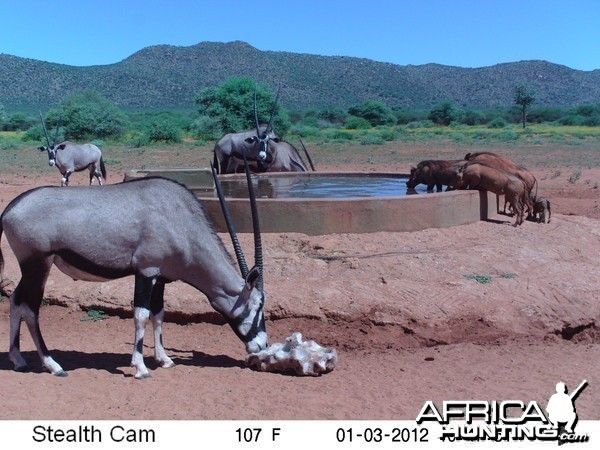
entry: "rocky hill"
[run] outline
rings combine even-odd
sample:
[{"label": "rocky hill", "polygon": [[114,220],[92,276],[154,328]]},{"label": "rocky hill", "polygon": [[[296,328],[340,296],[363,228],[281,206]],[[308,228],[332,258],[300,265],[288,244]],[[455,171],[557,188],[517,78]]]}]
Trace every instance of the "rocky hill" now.
[{"label": "rocky hill", "polygon": [[600,70],[580,71],[544,61],[523,61],[478,68],[465,68],[433,64],[404,66],[358,58],[338,56],[333,57],[283,52],[261,51],[243,42],[218,43],[204,42],[186,47],[162,45],[144,48],[122,61],[111,65],[76,67],[0,54],[0,102],[8,108],[38,108],[54,105],[73,92],[87,88],[94,88],[124,108],[193,108],[195,95],[205,87],[218,85],[230,76],[248,76],[274,87],[281,85],[284,105],[290,109],[318,108],[328,105],[346,107],[359,103],[366,99],[380,99],[389,105],[411,108],[429,108],[437,102],[448,100],[464,107],[487,108],[511,106],[514,86],[525,83],[536,95],[536,106],[568,107],[581,104],[600,103]]}]

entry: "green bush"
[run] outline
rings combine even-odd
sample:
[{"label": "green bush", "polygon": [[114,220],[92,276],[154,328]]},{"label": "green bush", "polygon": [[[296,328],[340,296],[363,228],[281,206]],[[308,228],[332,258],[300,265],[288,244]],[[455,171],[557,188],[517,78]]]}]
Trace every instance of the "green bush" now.
[{"label": "green bush", "polygon": [[45,146],[45,136],[41,124],[32,127],[27,130],[20,139],[25,142],[37,141],[39,142],[43,141]]},{"label": "green bush", "polygon": [[200,118],[196,119],[193,124],[190,131],[191,131],[193,137],[197,139],[218,139],[225,134],[221,127],[221,121],[217,118],[206,116],[200,116]]},{"label": "green bush", "polygon": [[78,140],[85,140],[97,138],[113,138],[122,136],[125,132],[128,123],[127,116],[113,103],[104,97],[96,90],[89,89],[74,94],[68,97],[55,108],[49,111],[46,119],[49,133],[52,134],[51,129],[58,124],[62,126],[65,139]]},{"label": "green bush", "polygon": [[345,120],[344,127],[346,129],[354,130],[359,129],[369,129],[372,127],[370,122],[366,119],[362,117],[359,117],[351,115]]},{"label": "green bush", "polygon": [[390,108],[382,102],[377,100],[367,100],[361,104],[348,109],[348,114],[365,119],[371,126],[395,124],[397,120],[391,108]]},{"label": "green bush", "polygon": [[489,122],[487,125],[487,128],[494,129],[500,129],[505,128],[507,124],[503,118],[497,117]]},{"label": "green bush", "polygon": [[394,141],[398,138],[399,134],[397,130],[391,129],[383,129],[379,131],[379,135],[382,140],[387,141]]},{"label": "green bush", "polygon": [[460,122],[462,116],[462,112],[455,107],[453,103],[446,101],[437,104],[431,109],[427,118],[437,125],[449,125],[453,122]]},{"label": "green bush", "polygon": [[[254,93],[256,92],[257,113],[259,122],[263,123],[269,121],[275,100],[275,97],[267,86],[255,82],[251,77],[231,77],[220,86],[207,88],[199,93],[195,101],[200,107],[200,114],[211,118],[217,121],[223,133],[238,132],[255,128],[254,101]],[[279,104],[272,123],[274,130],[279,137],[283,137],[291,126],[288,114],[283,107]]]},{"label": "green bush", "polygon": [[461,123],[471,126],[485,124],[485,116],[482,112],[474,110],[466,110],[463,114],[461,119]]},{"label": "green bush", "polygon": [[328,130],[322,130],[321,135],[322,139],[327,142],[350,141],[354,139],[354,134],[351,130],[335,129]]},{"label": "green bush", "polygon": [[435,126],[434,122],[430,120],[423,120],[419,121],[416,121],[406,124],[406,128],[409,129],[426,128],[430,128]]},{"label": "green bush", "polygon": [[360,141],[361,145],[381,145],[385,143],[384,138],[383,140],[379,133],[369,132],[368,132],[361,135],[360,136]]},{"label": "green bush", "polygon": [[319,128],[302,124],[295,124],[289,133],[303,137],[316,136],[320,136],[320,130]]},{"label": "green bush", "polygon": [[175,125],[171,122],[166,120],[156,121],[150,124],[146,131],[146,134],[150,142],[178,143],[181,142],[181,130]]},{"label": "green bush", "polygon": [[4,106],[0,103],[0,128],[1,130],[3,126],[5,121],[7,120],[7,117]]},{"label": "green bush", "polygon": [[132,147],[137,148],[146,146],[150,144],[149,138],[147,134],[141,131],[134,131],[130,136],[126,144]]},{"label": "green bush", "polygon": [[348,116],[347,112],[339,108],[330,106],[324,108],[317,113],[317,118],[328,123],[329,124],[335,126],[339,126],[343,124]]}]

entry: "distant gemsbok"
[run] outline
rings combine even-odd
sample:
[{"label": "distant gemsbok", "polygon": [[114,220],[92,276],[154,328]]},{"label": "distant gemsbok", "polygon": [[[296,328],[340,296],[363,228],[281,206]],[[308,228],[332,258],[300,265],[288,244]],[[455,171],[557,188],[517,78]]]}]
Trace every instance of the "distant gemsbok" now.
[{"label": "distant gemsbok", "polygon": [[[254,94],[254,109],[255,129],[239,133],[229,133],[223,136],[216,144],[214,148],[214,165],[218,173],[224,174],[231,173],[237,173],[243,171],[244,165],[243,161],[245,157],[253,172],[259,173],[268,172],[304,172],[308,170],[296,148],[289,143],[278,139],[273,131],[272,124],[278,105],[279,94],[278,90],[268,123],[263,125],[259,123],[257,108],[256,90]],[[306,148],[301,142],[313,170],[314,166]]]},{"label": "distant gemsbok", "polygon": [[278,90],[269,121],[267,124],[259,124],[257,110],[256,89],[254,95],[254,105],[255,129],[238,133],[227,133],[217,142],[214,148],[213,163],[216,171],[221,174],[234,173],[238,173],[244,171],[244,157],[247,162],[253,172],[265,171],[259,169],[259,164],[266,160],[269,144],[272,140],[277,139],[272,127],[272,122],[276,111],[279,94]]},{"label": "distant gemsbok", "polygon": [[[56,376],[68,375],[50,355],[40,332],[39,313],[46,282],[53,264],[74,280],[97,281],[110,280],[132,275],[136,278],[133,298],[135,335],[131,365],[136,368],[135,378],[148,378],[150,374],[143,360],[143,342],[146,323],[151,319],[154,330],[154,356],[160,367],[170,367],[175,364],[165,353],[162,336],[164,289],[166,283],[180,280],[194,287],[206,295],[212,307],[226,319],[237,336],[244,342],[248,353],[257,352],[269,346],[263,311],[265,298],[262,288],[262,248],[254,195],[250,194],[255,238],[255,266],[249,271],[234,232],[232,238],[242,275],[238,273],[222,242],[209,222],[201,204],[192,192],[174,181],[156,177],[141,179],[105,186],[101,189],[87,186],[79,186],[66,189],[58,187],[42,187],[22,193],[8,205],[0,217],[0,237],[4,233],[19,263],[22,276],[17,286],[10,296],[10,342],[9,357],[16,371],[26,371],[28,366],[20,351],[20,329],[23,319],[27,325],[44,367]],[[0,250],[0,289],[5,286],[2,282],[3,257]]]},{"label": "distant gemsbok", "polygon": [[106,171],[101,151],[96,145],[90,143],[86,144],[76,144],[69,141],[63,141],[57,144],[58,131],[59,127],[57,126],[54,138],[53,143],[51,144],[43,117],[40,111],[40,116],[48,147],[42,146],[37,149],[41,151],[47,151],[49,159],[49,165],[52,166],[56,165],[62,175],[61,186],[68,186],[69,177],[72,173],[84,170],[89,167],[90,177],[90,186],[92,183],[94,175],[101,186],[103,183],[103,179],[106,179]]}]

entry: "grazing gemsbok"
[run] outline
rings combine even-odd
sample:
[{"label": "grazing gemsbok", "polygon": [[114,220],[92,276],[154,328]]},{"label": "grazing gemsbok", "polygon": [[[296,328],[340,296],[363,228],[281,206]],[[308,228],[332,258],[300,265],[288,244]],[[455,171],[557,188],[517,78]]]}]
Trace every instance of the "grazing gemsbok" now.
[{"label": "grazing gemsbok", "polygon": [[244,156],[253,171],[265,171],[258,168],[259,163],[266,160],[269,143],[276,138],[272,125],[273,118],[276,111],[279,94],[279,89],[271,113],[268,124],[259,124],[258,118],[256,96],[256,90],[254,93],[254,106],[255,130],[251,130],[239,133],[229,133],[223,136],[215,145],[213,158],[216,171],[221,174],[242,172],[244,169]]},{"label": "grazing gemsbok", "polygon": [[56,130],[53,143],[51,144],[43,118],[40,112],[40,116],[48,146],[46,147],[42,146],[37,148],[42,152],[47,151],[49,159],[49,165],[52,166],[56,165],[62,175],[61,186],[68,186],[69,177],[72,173],[84,170],[89,167],[90,178],[89,183],[91,186],[94,175],[100,185],[104,184],[102,179],[106,179],[106,171],[101,151],[96,145],[88,143],[86,144],[76,144],[69,141],[63,141],[57,144],[58,130],[58,125]]},{"label": "grazing gemsbok", "polygon": [[[131,365],[136,368],[135,379],[150,377],[143,360],[143,343],[145,326],[151,318],[154,330],[154,357],[161,367],[170,367],[175,364],[165,353],[162,337],[164,284],[177,280],[190,284],[207,296],[212,307],[224,316],[249,353],[260,351],[268,346],[263,310],[265,298],[262,288],[262,257],[255,203],[251,209],[255,218],[255,266],[248,270],[238,243],[234,239],[234,246],[243,277],[237,272],[228,253],[206,217],[203,207],[192,192],[176,182],[161,178],[143,178],[97,189],[89,186],[66,189],[58,187],[42,187],[25,192],[13,200],[2,213],[0,224],[0,238],[3,231],[19,263],[22,275],[17,287],[10,296],[10,344],[9,357],[16,371],[25,371],[29,367],[20,352],[20,328],[22,319],[27,325],[44,367],[56,376],[65,376],[66,372],[50,355],[42,337],[39,324],[39,311],[46,283],[52,264],[75,280],[100,281],[135,275],[134,304],[135,339]],[[0,250],[0,276],[4,261]],[[47,208],[58,204],[60,208]]]}]

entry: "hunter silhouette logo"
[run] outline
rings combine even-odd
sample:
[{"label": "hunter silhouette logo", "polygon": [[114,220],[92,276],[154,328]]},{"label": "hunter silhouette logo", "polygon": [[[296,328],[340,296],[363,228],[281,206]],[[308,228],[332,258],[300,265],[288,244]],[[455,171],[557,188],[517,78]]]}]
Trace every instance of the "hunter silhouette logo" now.
[{"label": "hunter silhouette logo", "polygon": [[435,422],[442,425],[440,440],[453,442],[458,440],[481,441],[520,441],[527,440],[558,441],[559,446],[565,443],[588,442],[590,437],[584,433],[577,434],[574,430],[578,419],[574,402],[587,385],[587,380],[583,380],[569,395],[566,384],[560,381],[556,386],[556,393],[551,396],[546,407],[546,414],[537,401],[506,400],[502,401],[468,400],[444,401],[439,409],[432,400],[425,402],[415,421],[419,425],[425,422]]},{"label": "hunter silhouette logo", "polygon": [[570,394],[568,393],[567,386],[562,382],[557,383],[556,388],[556,393],[550,397],[546,410],[550,421],[558,431],[558,437],[559,441],[571,441],[576,440],[580,436],[574,434],[574,428],[578,419],[575,406],[575,400],[587,385],[587,380],[583,380],[575,390]]}]

